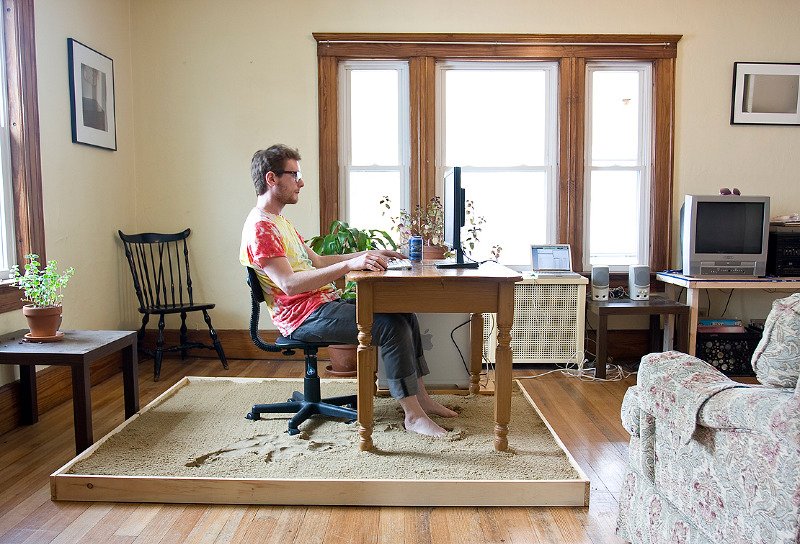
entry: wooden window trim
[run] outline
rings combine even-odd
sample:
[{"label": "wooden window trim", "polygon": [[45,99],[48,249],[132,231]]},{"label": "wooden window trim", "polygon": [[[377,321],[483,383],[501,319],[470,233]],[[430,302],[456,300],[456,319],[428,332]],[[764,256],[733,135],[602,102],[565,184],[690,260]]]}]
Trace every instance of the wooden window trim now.
[{"label": "wooden window trim", "polygon": [[[46,262],[44,233],[39,136],[38,97],[36,71],[36,60],[34,24],[34,0],[2,0],[5,39],[11,145],[12,179],[15,216],[15,230],[17,262],[23,263],[25,254],[34,253],[39,255],[42,262]],[[0,312],[8,312],[22,307],[19,290],[6,283],[0,285]]]},{"label": "wooden window trim", "polygon": [[574,262],[583,263],[585,88],[585,69],[587,60],[637,60],[653,62],[653,117],[650,264],[652,270],[667,269],[670,263],[674,146],[675,94],[675,65],[680,35],[483,34],[313,33],[317,46],[319,72],[320,170],[320,220],[322,229],[339,217],[339,190],[337,88],[336,81],[338,62],[349,59],[408,59],[410,64],[411,114],[411,205],[427,201],[435,192],[435,116],[434,107],[435,65],[438,60],[461,59],[514,61],[525,60],[555,60],[559,62],[559,178],[558,241],[572,244]]}]

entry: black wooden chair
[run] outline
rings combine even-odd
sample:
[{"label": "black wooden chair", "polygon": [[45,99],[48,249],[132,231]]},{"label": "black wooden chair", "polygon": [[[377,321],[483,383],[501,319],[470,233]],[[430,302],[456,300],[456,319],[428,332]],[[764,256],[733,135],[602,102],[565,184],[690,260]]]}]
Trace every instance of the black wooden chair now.
[{"label": "black wooden chair", "polygon": [[247,282],[251,289],[252,308],[250,326],[250,335],[253,342],[259,349],[269,352],[281,352],[285,355],[293,355],[296,350],[302,350],[305,356],[304,393],[295,391],[287,402],[254,405],[245,418],[252,420],[259,420],[262,413],[296,413],[288,422],[288,434],[294,435],[299,433],[299,425],[314,415],[344,418],[348,424],[357,419],[356,403],[357,395],[351,395],[321,399],[320,381],[317,371],[317,349],[334,344],[333,342],[303,342],[279,336],[274,344],[266,342],[259,337],[259,328],[260,303],[264,301],[262,289],[255,271],[249,266]]},{"label": "black wooden chair", "polygon": [[[191,231],[187,229],[181,232],[173,234],[150,233],[128,234],[119,231],[133,278],[134,286],[139,303],[139,312],[143,314],[142,323],[138,336],[140,351],[154,357],[154,381],[159,381],[163,352],[179,351],[184,360],[189,349],[202,348],[215,350],[224,368],[228,368],[227,359],[207,311],[215,307],[214,303],[195,302],[192,292],[187,239]],[[201,311],[208,327],[212,345],[188,341],[186,322],[187,312]],[[180,341],[179,346],[164,347],[165,314],[181,314]],[[151,313],[159,315],[157,344],[155,350],[140,348]]]}]

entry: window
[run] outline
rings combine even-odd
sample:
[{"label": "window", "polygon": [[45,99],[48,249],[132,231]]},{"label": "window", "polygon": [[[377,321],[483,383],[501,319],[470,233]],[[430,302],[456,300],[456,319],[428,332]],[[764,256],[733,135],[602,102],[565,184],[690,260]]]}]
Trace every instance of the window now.
[{"label": "window", "polygon": [[[439,193],[443,169],[461,165],[465,189],[475,202],[476,213],[487,218],[481,241],[503,245],[501,260],[506,264],[527,266],[530,242],[571,243],[575,268],[589,270],[591,263],[643,263],[656,270],[669,267],[672,184],[675,61],[679,36],[632,35],[346,34],[313,34],[318,44],[320,132],[320,219],[323,226],[338,218],[366,219],[365,213],[354,209],[352,192],[358,187],[358,176],[372,169],[370,185],[392,187],[409,209]],[[407,134],[402,134],[404,122],[391,123],[399,142],[373,127],[374,142],[382,142],[393,157],[384,164],[376,158],[358,161],[350,146],[359,146],[357,134],[338,129],[353,120],[353,75],[359,70],[383,70],[393,62],[402,64],[394,73],[407,75]],[[385,119],[403,111],[403,95],[395,97],[391,91]],[[616,222],[615,231],[625,225],[625,236],[615,238],[605,226],[610,217]],[[626,213],[609,214],[608,199],[615,197]],[[615,115],[624,115],[624,122],[615,123]],[[407,163],[398,150],[408,151]]]},{"label": "window", "polygon": [[[340,64],[340,131],[341,138],[340,157],[340,202],[344,203],[342,218],[358,228],[390,230],[391,225],[389,217],[396,215],[401,208],[408,209],[409,169],[409,153],[408,66],[407,62],[349,61]],[[392,204],[391,212],[377,206],[384,196],[388,196]]]},{"label": "window", "polygon": [[446,62],[437,63],[437,104],[438,134],[437,173],[454,166],[462,166],[462,183],[468,200],[475,202],[475,214],[486,218],[473,258],[485,259],[490,257],[491,245],[502,245],[501,263],[523,267],[529,265],[529,247],[531,243],[543,243],[555,237],[557,210],[557,64],[550,62],[528,63]]},{"label": "window", "polygon": [[[7,94],[7,103],[0,114],[4,121],[4,128],[8,133],[8,155],[2,165],[4,177],[10,175],[10,184],[4,188],[2,216],[3,240],[12,240],[6,250],[6,266],[12,258],[18,263],[23,262],[25,254],[36,253],[45,261],[39,146],[39,138],[34,31],[34,0],[2,0],[3,14],[3,56]],[[19,289],[0,282],[0,312],[9,311],[21,307]]]},{"label": "window", "polygon": [[[2,183],[2,188],[0,192],[0,279],[9,278],[11,268],[16,262],[16,248],[14,230],[14,215],[12,177],[10,144],[11,134],[9,125],[7,83],[5,63],[0,63],[0,113],[0,176]],[[0,58],[5,59],[5,32],[0,24]]]},{"label": "window", "polygon": [[651,64],[617,62],[617,63],[587,63],[587,94],[585,200],[586,227],[584,233],[585,252],[584,269],[588,270],[593,265],[608,265],[611,271],[626,271],[631,264],[649,263],[649,251],[650,153],[652,108],[651,103]]}]

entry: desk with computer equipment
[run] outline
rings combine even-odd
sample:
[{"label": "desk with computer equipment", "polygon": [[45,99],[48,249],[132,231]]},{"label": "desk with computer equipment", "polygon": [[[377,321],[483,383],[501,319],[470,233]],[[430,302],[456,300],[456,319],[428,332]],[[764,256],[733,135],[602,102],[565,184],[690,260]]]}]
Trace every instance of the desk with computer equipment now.
[{"label": "desk with computer equipment", "polygon": [[[495,429],[494,448],[499,451],[506,451],[508,444],[507,438],[511,404],[512,370],[511,330],[514,316],[514,283],[523,279],[519,273],[490,261],[472,269],[452,269],[438,268],[431,262],[414,263],[410,270],[394,270],[382,272],[355,271],[348,274],[347,279],[357,283],[357,320],[359,332],[358,367],[358,402],[359,446],[362,451],[372,450],[373,408],[377,363],[377,348],[371,345],[371,331],[374,313],[407,312],[497,314],[497,341],[495,355]],[[481,362],[481,349],[473,349],[471,357],[471,391],[476,392]],[[477,317],[472,320],[471,330],[473,341],[482,342],[482,320]]]},{"label": "desk with computer equipment", "polygon": [[[667,296],[674,300],[678,300],[681,287],[686,289],[686,303],[689,307],[689,334],[688,353],[692,355],[696,354],[697,327],[699,318],[699,310],[700,290],[705,289],[767,289],[800,292],[800,277],[779,277],[771,278],[736,276],[688,276],[674,271],[664,271],[656,274],[656,279],[665,283],[665,289]],[[674,326],[674,322],[668,319],[668,326]]]}]

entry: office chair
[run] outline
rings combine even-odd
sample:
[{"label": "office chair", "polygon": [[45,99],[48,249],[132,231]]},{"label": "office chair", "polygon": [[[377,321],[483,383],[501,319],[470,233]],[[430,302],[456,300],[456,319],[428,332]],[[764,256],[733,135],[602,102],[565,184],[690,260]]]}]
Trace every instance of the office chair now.
[{"label": "office chair", "polygon": [[[125,253],[133,278],[134,286],[139,303],[138,311],[143,314],[142,325],[138,332],[138,341],[141,346],[151,313],[159,315],[157,344],[155,350],[139,348],[141,352],[154,356],[154,381],[159,381],[163,354],[169,351],[180,351],[182,360],[186,358],[187,350],[196,348],[215,349],[224,368],[228,369],[227,360],[216,332],[212,325],[208,311],[216,306],[212,303],[195,302],[192,293],[192,282],[190,274],[187,239],[191,231],[187,229],[181,232],[173,234],[150,233],[128,234],[118,231],[119,236],[123,242]],[[188,341],[186,322],[187,312],[201,311],[208,327],[212,345]],[[180,345],[164,348],[165,314],[181,314]]]},{"label": "office chair", "polygon": [[252,307],[250,325],[250,335],[253,342],[259,349],[269,352],[281,352],[285,355],[293,355],[296,350],[302,350],[305,356],[305,372],[303,393],[295,391],[289,401],[267,404],[255,404],[245,418],[252,420],[259,420],[262,413],[292,413],[297,414],[288,421],[288,434],[295,435],[299,433],[299,425],[314,415],[344,418],[348,424],[357,419],[356,403],[357,399],[356,395],[334,397],[321,399],[320,381],[317,371],[317,353],[319,348],[335,344],[334,342],[303,342],[279,336],[274,344],[266,342],[259,337],[259,327],[260,304],[264,299],[260,283],[254,269],[247,267],[247,282],[251,290]]}]

